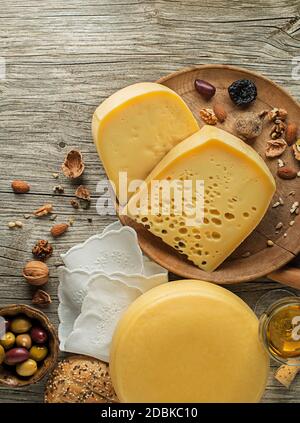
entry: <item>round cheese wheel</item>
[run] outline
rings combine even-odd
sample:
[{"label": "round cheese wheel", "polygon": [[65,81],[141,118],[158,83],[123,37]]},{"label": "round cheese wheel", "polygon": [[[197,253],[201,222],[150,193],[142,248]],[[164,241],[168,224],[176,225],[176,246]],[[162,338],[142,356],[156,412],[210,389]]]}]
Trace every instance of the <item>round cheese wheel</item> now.
[{"label": "round cheese wheel", "polygon": [[148,291],[131,304],[120,320],[114,335],[110,359],[110,370],[112,381],[120,402],[258,402],[263,394],[269,372],[269,359],[259,340],[258,333],[258,320],[250,308],[238,297],[224,288],[203,281],[185,280],[165,284]]}]

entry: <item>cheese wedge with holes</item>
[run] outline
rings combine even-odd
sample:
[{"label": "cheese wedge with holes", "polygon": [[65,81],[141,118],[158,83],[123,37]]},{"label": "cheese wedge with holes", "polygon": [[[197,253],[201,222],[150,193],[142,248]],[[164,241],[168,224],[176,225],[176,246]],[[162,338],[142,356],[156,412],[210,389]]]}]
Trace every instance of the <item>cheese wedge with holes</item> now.
[{"label": "cheese wedge with holes", "polygon": [[127,172],[128,184],[132,181],[144,180],[171,148],[200,129],[192,113],[180,96],[167,87],[154,83],[138,83],[120,90],[104,101],[95,111],[92,122],[92,134],[99,155],[108,177],[115,185],[117,198],[120,198],[119,191],[119,172]]},{"label": "cheese wedge with holes", "polygon": [[[210,126],[204,126],[201,130],[173,148],[163,159],[149,175],[140,191],[131,198],[125,211],[128,216],[147,227],[153,234],[159,237],[166,243],[184,255],[198,267],[209,272],[215,270],[257,226],[266,212],[275,191],[275,181],[263,159],[252,148],[236,137],[220,129]],[[198,193],[193,195],[190,201],[190,209],[196,211],[202,204],[204,215],[204,220],[190,219],[190,214],[186,212],[185,206],[180,207],[182,212],[178,214],[178,196],[174,200],[174,191],[170,193],[168,214],[164,209],[166,205],[160,196],[154,201],[153,189],[153,181],[192,181],[194,191],[197,181],[204,181],[203,204],[198,199]],[[155,201],[157,202],[154,215],[149,207]],[[185,200],[183,195],[179,201]],[[145,203],[149,210],[145,209]]]},{"label": "cheese wedge with holes", "polygon": [[258,330],[258,319],[250,308],[238,297],[224,288],[207,282],[184,280],[161,285],[147,292],[132,303],[122,316],[114,334],[110,356],[110,375],[118,397],[121,402],[162,402],[166,403],[203,402],[258,402],[264,393],[269,371],[269,358],[259,339]]}]

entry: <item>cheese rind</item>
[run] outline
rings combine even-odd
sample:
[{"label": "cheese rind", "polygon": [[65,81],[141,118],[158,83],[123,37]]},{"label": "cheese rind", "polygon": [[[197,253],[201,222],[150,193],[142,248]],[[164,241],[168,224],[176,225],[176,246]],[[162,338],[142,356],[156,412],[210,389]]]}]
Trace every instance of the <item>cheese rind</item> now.
[{"label": "cheese rind", "polygon": [[[146,226],[154,235],[158,236],[166,243],[176,249],[203,270],[212,271],[218,267],[256,227],[266,212],[275,190],[275,181],[264,161],[252,148],[234,136],[222,130],[205,125],[202,129],[173,148],[162,160],[150,174],[146,180],[145,187],[131,198],[125,211],[129,217]],[[197,181],[204,180],[204,222],[190,224],[184,214],[176,215],[171,197],[171,206],[170,215],[166,216],[163,210],[163,201],[161,201],[161,212],[154,215],[147,211],[135,211],[135,205],[144,204],[146,199],[151,204],[151,184],[154,180],[159,181],[183,181],[192,180],[194,188]],[[193,208],[197,207],[195,194],[192,201]]]},{"label": "cheese rind", "polygon": [[105,168],[108,178],[115,184],[117,197],[119,197],[119,172],[127,172],[129,183],[134,180],[144,180],[166,153],[177,144],[197,131],[199,127],[192,113],[179,95],[167,87],[154,83],[139,83],[127,87],[115,93],[103,102],[95,111],[92,122],[92,134],[99,155]]},{"label": "cheese rind", "polygon": [[132,303],[122,317],[114,334],[110,358],[110,372],[115,390],[120,402],[258,402],[263,394],[269,372],[269,359],[258,337],[258,321],[254,313],[239,297],[221,287],[206,282],[196,281],[178,281],[154,288]]}]

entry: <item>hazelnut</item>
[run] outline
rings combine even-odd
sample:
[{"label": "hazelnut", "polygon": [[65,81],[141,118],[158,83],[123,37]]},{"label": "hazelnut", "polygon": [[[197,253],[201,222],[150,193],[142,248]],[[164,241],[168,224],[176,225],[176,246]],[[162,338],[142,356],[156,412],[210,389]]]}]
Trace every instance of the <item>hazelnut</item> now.
[{"label": "hazelnut", "polygon": [[27,263],[23,269],[23,275],[29,284],[37,286],[46,284],[48,282],[49,272],[48,266],[43,262],[39,261],[31,261]]}]

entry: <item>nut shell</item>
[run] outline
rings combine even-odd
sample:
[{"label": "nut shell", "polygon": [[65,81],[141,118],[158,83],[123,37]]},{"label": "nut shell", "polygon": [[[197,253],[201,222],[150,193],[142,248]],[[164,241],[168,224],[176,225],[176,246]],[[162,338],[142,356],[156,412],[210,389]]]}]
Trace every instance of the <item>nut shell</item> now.
[{"label": "nut shell", "polygon": [[28,262],[23,269],[23,276],[29,284],[36,286],[44,285],[48,282],[49,274],[49,269],[47,265],[43,262],[35,260]]},{"label": "nut shell", "polygon": [[75,196],[78,198],[83,200],[90,201],[90,192],[88,188],[83,185],[81,185],[76,189],[75,194]]},{"label": "nut shell", "polygon": [[109,373],[109,369],[107,364],[99,360],[87,356],[76,355],[68,358],[60,362],[53,372],[46,386],[45,393],[45,403],[86,403],[90,402],[101,403],[114,403],[119,402],[113,388]]},{"label": "nut shell", "polygon": [[71,150],[66,156],[62,165],[62,169],[65,176],[71,178],[77,178],[81,176],[84,171],[85,166],[84,165],[82,154],[79,150]]},{"label": "nut shell", "polygon": [[42,307],[47,306],[52,303],[52,300],[50,295],[46,292],[44,290],[38,289],[34,294],[32,298],[32,304]]},{"label": "nut shell", "polygon": [[20,387],[36,383],[44,377],[49,372],[51,372],[57,361],[58,351],[58,337],[55,328],[44,313],[29,306],[22,304],[17,305],[11,305],[0,308],[0,316],[13,318],[21,314],[26,315],[29,319],[33,319],[39,321],[39,324],[47,330],[48,336],[48,341],[47,345],[49,350],[49,354],[35,373],[31,377],[23,378],[19,378],[16,374],[14,370],[5,368],[0,365],[0,384],[5,385],[11,388]]},{"label": "nut shell", "polygon": [[267,143],[265,153],[266,157],[271,158],[278,157],[286,150],[287,146],[287,144],[285,140],[283,139],[277,139],[275,140],[271,140],[267,141]]}]

